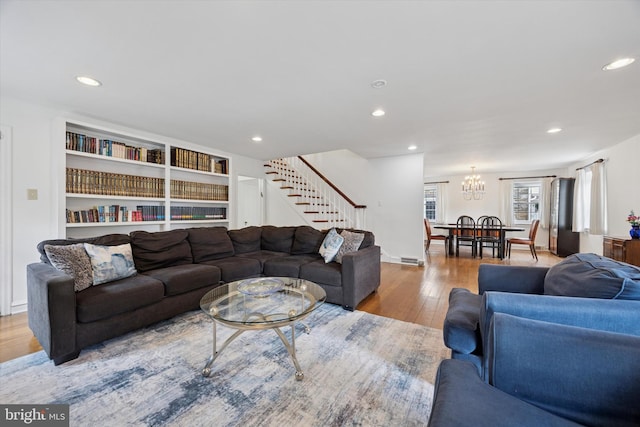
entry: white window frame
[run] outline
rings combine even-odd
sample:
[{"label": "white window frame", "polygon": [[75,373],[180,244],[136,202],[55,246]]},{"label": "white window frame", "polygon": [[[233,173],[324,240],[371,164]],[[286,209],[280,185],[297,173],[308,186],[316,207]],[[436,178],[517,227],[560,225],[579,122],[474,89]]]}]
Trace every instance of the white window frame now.
[{"label": "white window frame", "polygon": [[[542,190],[543,182],[541,181],[523,181],[521,182],[514,182],[512,188],[511,194],[512,212],[512,224],[529,224],[536,219],[542,220],[542,200],[543,188]],[[521,204],[527,204],[528,206],[526,219],[518,219],[517,214],[521,212],[516,207]],[[523,188],[528,188],[527,201],[520,200],[516,200],[516,192]],[[537,188],[537,196],[533,195],[531,189]],[[537,209],[532,209],[533,205],[537,205]]]},{"label": "white window frame", "polygon": [[[438,221],[439,219],[438,217],[437,219],[439,198],[438,189],[436,184],[424,184],[423,203],[423,214],[425,218],[427,218],[431,221]],[[433,209],[428,210],[433,212],[433,218],[427,216],[427,199],[433,199],[434,204]],[[428,196],[427,192],[434,194]]]}]

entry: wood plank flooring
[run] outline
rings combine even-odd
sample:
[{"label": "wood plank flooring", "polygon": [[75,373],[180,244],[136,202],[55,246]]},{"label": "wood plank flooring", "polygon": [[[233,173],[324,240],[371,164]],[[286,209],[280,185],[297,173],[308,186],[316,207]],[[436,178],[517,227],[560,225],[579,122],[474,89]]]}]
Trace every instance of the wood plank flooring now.
[{"label": "wood plank flooring", "polygon": [[[443,246],[435,244],[431,247],[424,267],[399,264],[382,263],[381,276],[381,285],[378,291],[363,301],[356,309],[379,315],[441,329],[448,305],[448,294],[453,287],[462,287],[477,292],[477,271],[480,263],[491,263],[517,265],[546,266],[554,265],[562,259],[547,252],[539,253],[539,261],[535,261],[528,251],[513,250],[511,259],[502,260],[490,258],[474,259],[467,253],[461,253],[460,257],[445,257]],[[42,348],[29,330],[26,312],[20,314],[0,317],[0,363],[5,361],[38,351]]]}]

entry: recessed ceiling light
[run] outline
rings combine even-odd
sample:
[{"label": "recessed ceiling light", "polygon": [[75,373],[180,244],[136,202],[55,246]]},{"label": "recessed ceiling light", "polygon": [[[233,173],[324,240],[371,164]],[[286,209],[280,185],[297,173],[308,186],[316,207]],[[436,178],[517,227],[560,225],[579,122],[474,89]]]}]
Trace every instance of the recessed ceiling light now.
[{"label": "recessed ceiling light", "polygon": [[102,85],[103,84],[99,81],[90,77],[86,76],[76,76],[76,80],[81,83],[88,86],[97,87]]},{"label": "recessed ceiling light", "polygon": [[385,111],[381,109],[376,109],[370,114],[375,117],[380,117],[385,115]]},{"label": "recessed ceiling light", "polygon": [[417,146],[415,145],[410,145],[408,148],[408,150],[416,150],[417,148]]},{"label": "recessed ceiling light", "polygon": [[379,89],[384,87],[387,85],[387,81],[383,79],[377,79],[379,80],[375,80],[370,84],[372,88]]},{"label": "recessed ceiling light", "polygon": [[262,137],[258,136],[255,136],[250,139],[254,142],[260,142],[262,141]]},{"label": "recessed ceiling light", "polygon": [[621,58],[604,66],[602,69],[606,71],[618,69],[629,65],[633,63],[636,60],[633,58]]},{"label": "recessed ceiling light", "polygon": [[547,130],[547,134],[548,133],[552,134],[557,133],[562,131],[562,129],[558,127],[554,127]]}]

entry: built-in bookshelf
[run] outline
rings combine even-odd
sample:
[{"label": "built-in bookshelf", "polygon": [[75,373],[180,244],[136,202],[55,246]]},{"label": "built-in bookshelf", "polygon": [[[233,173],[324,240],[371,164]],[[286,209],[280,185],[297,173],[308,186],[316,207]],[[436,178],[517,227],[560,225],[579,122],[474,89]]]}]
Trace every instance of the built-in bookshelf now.
[{"label": "built-in bookshelf", "polygon": [[61,161],[60,188],[61,194],[60,235],[64,237],[80,237],[107,234],[98,227],[111,227],[107,233],[127,233],[135,229],[157,231],[203,225],[228,225],[230,159],[226,156],[198,149],[187,143],[182,146],[153,137],[140,136],[119,130],[115,131],[103,126],[64,119],[60,119],[57,126],[60,135],[64,134],[64,157]]}]

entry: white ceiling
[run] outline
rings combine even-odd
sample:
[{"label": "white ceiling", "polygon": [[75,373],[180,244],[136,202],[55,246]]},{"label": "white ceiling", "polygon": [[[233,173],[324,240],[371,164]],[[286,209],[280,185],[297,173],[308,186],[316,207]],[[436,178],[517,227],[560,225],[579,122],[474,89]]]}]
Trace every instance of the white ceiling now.
[{"label": "white ceiling", "polygon": [[[414,143],[425,156],[425,177],[465,174],[475,164],[479,173],[552,169],[583,159],[596,152],[640,133],[640,1],[304,1],[122,1],[0,0],[0,89],[3,96],[21,99],[259,159],[319,152],[346,148],[368,158],[409,154],[407,147]],[[625,55],[639,59],[627,68],[604,73],[601,66]],[[76,75],[89,75],[101,80],[104,86],[89,89],[73,80]],[[374,89],[369,84],[378,78],[389,81],[384,89]],[[380,106],[388,113],[379,119],[369,113]],[[565,131],[552,135],[545,133],[550,126],[561,126]],[[249,139],[258,133],[265,140],[257,145]]]}]

